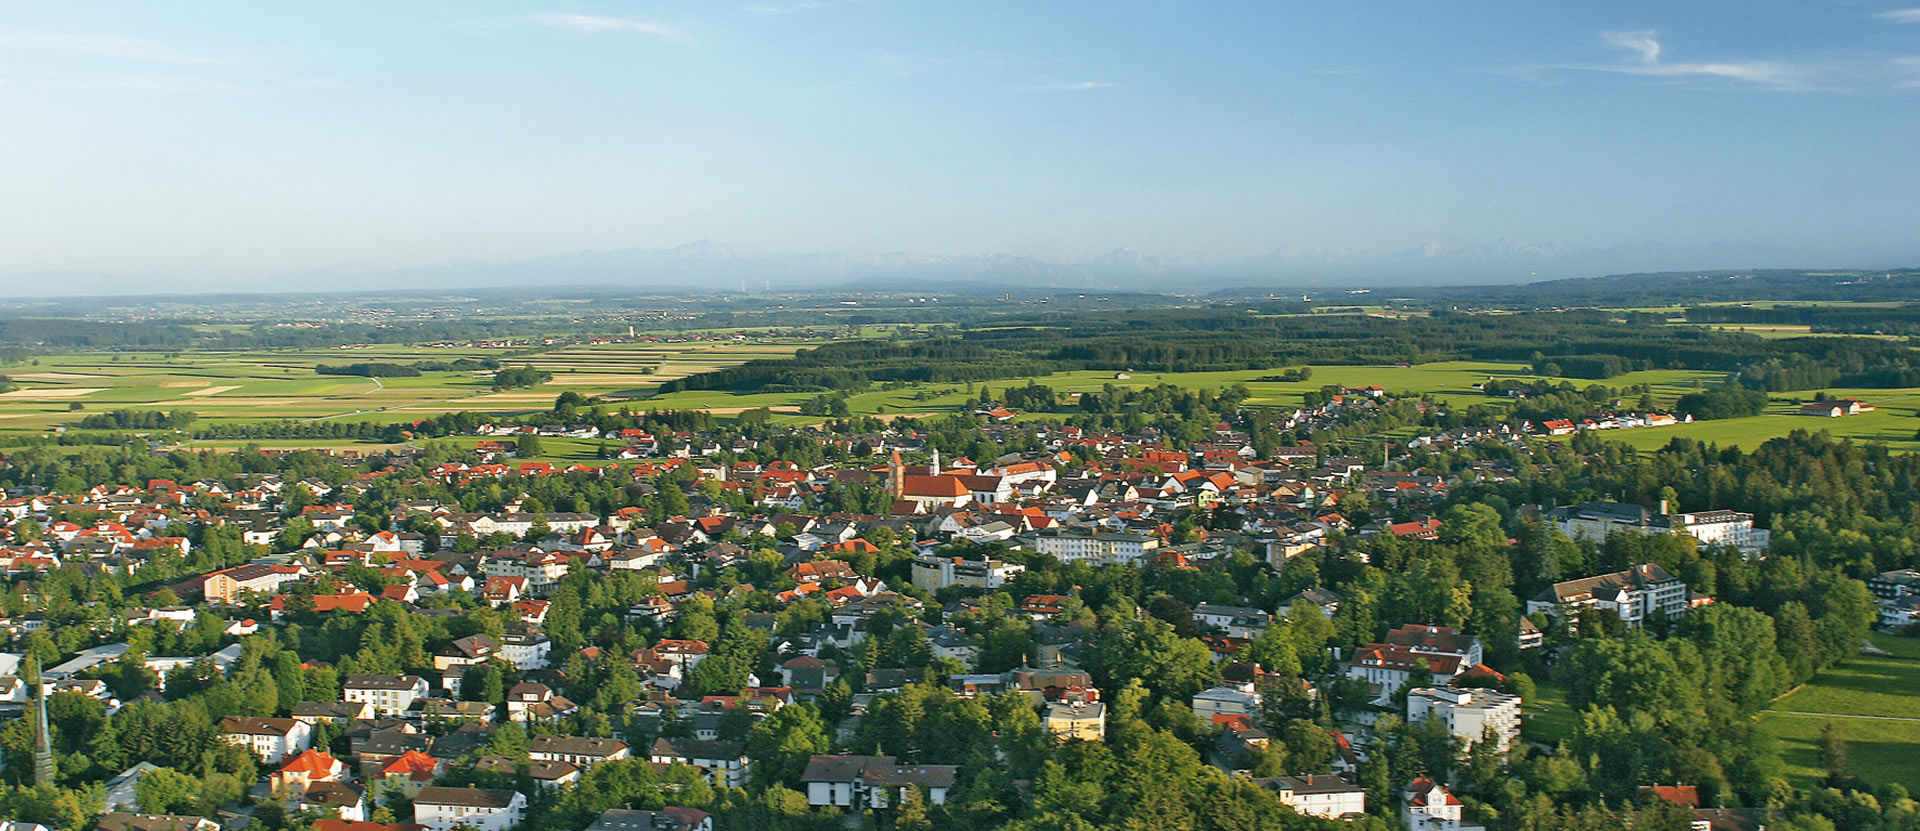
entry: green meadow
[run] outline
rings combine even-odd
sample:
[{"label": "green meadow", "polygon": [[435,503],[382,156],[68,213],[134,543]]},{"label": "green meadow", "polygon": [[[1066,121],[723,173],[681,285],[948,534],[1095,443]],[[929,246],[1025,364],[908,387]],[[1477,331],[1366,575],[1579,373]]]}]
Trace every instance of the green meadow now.
[{"label": "green meadow", "polygon": [[1851,772],[1872,783],[1899,782],[1911,787],[1920,785],[1920,755],[1912,751],[1920,739],[1920,658],[1920,646],[1913,639],[1879,635],[1873,640],[1896,657],[1858,657],[1819,673],[1811,682],[1774,702],[1770,710],[1761,714],[1760,726],[1780,742],[1789,777],[1803,787],[1825,776],[1819,762],[1819,737],[1826,723],[1833,720],[1843,728],[1849,744]]}]

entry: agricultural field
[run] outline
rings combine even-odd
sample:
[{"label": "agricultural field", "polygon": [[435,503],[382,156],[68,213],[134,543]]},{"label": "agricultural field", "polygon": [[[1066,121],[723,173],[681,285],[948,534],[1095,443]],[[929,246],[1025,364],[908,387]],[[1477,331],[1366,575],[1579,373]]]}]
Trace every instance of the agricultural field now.
[{"label": "agricultural field", "polygon": [[[1795,430],[1828,431],[1833,437],[1884,443],[1894,450],[1920,450],[1920,442],[1915,436],[1920,429],[1920,388],[1824,390],[1834,398],[1856,398],[1876,406],[1875,411],[1837,418],[1816,418],[1797,415],[1795,400],[1812,401],[1815,390],[1769,394],[1772,402],[1760,416],[1699,422],[1664,428],[1621,431],[1609,434],[1607,439],[1620,441],[1640,449],[1657,449],[1676,436],[1724,445],[1736,445],[1750,449],[1771,438],[1783,436]],[[1656,396],[1663,396],[1660,387],[1656,386]],[[1607,383],[1619,383],[1619,377]]]},{"label": "agricultural field", "polygon": [[[772,408],[777,422],[802,423],[820,419],[798,414],[799,406],[816,393],[655,392],[662,381],[756,359],[784,357],[819,341],[763,340],[744,342],[636,343],[573,345],[504,358],[509,366],[528,365],[555,374],[552,381],[533,388],[493,392],[487,372],[436,372],[417,377],[372,378],[315,375],[312,368],[319,363],[394,362],[500,356],[501,350],[393,346],[254,353],[138,353],[55,355],[0,368],[22,388],[0,395],[0,438],[11,433],[43,433],[91,413],[121,408],[196,411],[202,424],[290,419],[401,422],[459,409],[512,415],[545,409],[560,392],[569,390],[639,409],[701,409],[723,417],[759,407]],[[981,390],[1040,383],[1066,394],[1171,383],[1186,388],[1219,389],[1245,383],[1254,405],[1299,406],[1304,394],[1328,384],[1382,387],[1392,393],[1426,394],[1454,406],[1505,403],[1470,388],[1487,378],[1534,379],[1525,364],[1443,361],[1419,365],[1320,365],[1307,382],[1262,381],[1284,369],[1178,373],[1078,371],[988,382],[927,384],[858,393],[847,399],[851,413],[887,418],[932,416],[970,409]],[[1794,416],[1796,399],[1812,399],[1814,392],[1776,393],[1766,413],[1753,417],[1610,433],[1606,438],[1654,450],[1677,436],[1748,447],[1797,429],[1826,430],[1836,436],[1882,442],[1901,450],[1919,449],[1920,388],[1827,390],[1834,397],[1855,397],[1877,405],[1877,411],[1833,420]],[[1653,369],[1599,381],[1614,388],[1648,383],[1663,405],[1696,388],[1725,380],[1719,372]]]},{"label": "agricultural field", "polygon": [[1844,728],[1850,747],[1851,771],[1871,783],[1898,782],[1911,786],[1920,785],[1920,755],[1912,751],[1920,739],[1920,661],[1920,646],[1908,639],[1876,636],[1876,643],[1897,657],[1860,657],[1819,673],[1813,681],[1776,701],[1761,717],[1761,727],[1780,741],[1789,777],[1802,787],[1823,776],[1818,751],[1820,732],[1828,721],[1836,721]]},{"label": "agricultural field", "polygon": [[[236,422],[342,419],[399,422],[449,411],[468,410],[512,414],[546,409],[560,392],[569,390],[621,400],[649,396],[662,380],[761,357],[781,357],[814,342],[796,341],[641,343],[565,347],[534,354],[501,355],[502,350],[383,346],[366,348],[234,353],[94,353],[42,356],[0,368],[19,388],[0,395],[0,434],[42,434],[91,414],[120,409],[194,411],[200,425]],[[529,365],[552,372],[555,380],[533,388],[494,392],[488,372],[431,372],[415,377],[370,378],[316,375],[315,365],[375,362],[449,361],[462,358],[500,357],[507,366]]]}]

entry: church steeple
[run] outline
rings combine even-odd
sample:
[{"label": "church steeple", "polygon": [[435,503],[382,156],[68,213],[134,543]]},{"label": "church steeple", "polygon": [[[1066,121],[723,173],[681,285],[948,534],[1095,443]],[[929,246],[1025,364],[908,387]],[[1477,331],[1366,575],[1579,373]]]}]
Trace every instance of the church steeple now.
[{"label": "church steeple", "polygon": [[36,697],[36,729],[33,755],[35,785],[50,785],[54,783],[55,767],[53,758],[47,712],[47,698],[45,682],[42,678],[39,663],[36,658],[28,657],[25,675]]},{"label": "church steeple", "polygon": [[904,463],[898,449],[894,449],[890,455],[887,486],[890,499],[896,503],[903,499],[905,468]]}]

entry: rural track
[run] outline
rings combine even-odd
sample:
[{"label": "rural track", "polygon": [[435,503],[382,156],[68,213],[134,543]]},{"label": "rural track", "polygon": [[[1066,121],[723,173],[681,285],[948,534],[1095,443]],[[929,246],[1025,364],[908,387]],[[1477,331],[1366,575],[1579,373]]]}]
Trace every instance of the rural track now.
[{"label": "rural track", "polygon": [[1771,710],[1769,712],[1780,714],[1823,717],[1833,718],[1881,720],[1903,722],[1920,722],[1920,718],[1849,714],[1818,712]]}]

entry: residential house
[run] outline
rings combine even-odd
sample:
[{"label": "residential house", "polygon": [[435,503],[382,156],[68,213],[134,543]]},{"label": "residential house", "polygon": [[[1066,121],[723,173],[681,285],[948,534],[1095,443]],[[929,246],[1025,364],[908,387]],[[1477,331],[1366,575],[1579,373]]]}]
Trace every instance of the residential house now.
[{"label": "residential house", "polygon": [[427,696],[430,688],[425,680],[416,676],[359,674],[349,676],[343,684],[343,698],[348,702],[362,702],[371,706],[376,716],[382,716],[403,713],[410,709],[415,699]]},{"label": "residential house", "polygon": [[714,831],[712,816],[702,810],[686,807],[670,806],[654,810],[609,809],[583,831]]},{"label": "residential house", "polygon": [[476,760],[475,769],[497,773],[506,776],[517,776],[520,765],[526,764],[529,778],[542,790],[553,790],[577,783],[582,773],[582,768],[571,763],[551,761],[522,761],[500,756],[485,756]]},{"label": "residential house", "polygon": [[317,782],[344,782],[348,777],[348,770],[346,765],[322,749],[314,748],[305,751],[268,776],[270,791],[275,794],[292,795],[304,792],[307,787]]},{"label": "residential house", "polygon": [[539,735],[529,739],[529,758],[540,761],[557,761],[573,763],[584,768],[601,762],[628,758],[630,754],[629,746],[625,742],[614,739],[566,736]]},{"label": "residential house", "polygon": [[717,784],[726,787],[740,787],[744,784],[749,761],[742,742],[708,741],[674,738],[660,738],[655,741],[649,750],[649,761],[658,764],[682,764],[698,768],[712,776]]},{"label": "residential house", "polygon": [[1292,595],[1281,603],[1280,609],[1289,611],[1297,604],[1303,602],[1318,608],[1325,618],[1331,620],[1337,613],[1341,600],[1338,594],[1330,590],[1322,588],[1309,588]]},{"label": "residential house", "polygon": [[899,765],[892,756],[817,755],[811,757],[801,779],[806,786],[809,804],[816,807],[832,806],[862,810],[887,808],[897,804],[902,790],[906,788],[925,789],[930,804],[945,805],[959,768],[949,765]]},{"label": "residential house", "polygon": [[1468,824],[1462,819],[1463,803],[1440,784],[1423,776],[1412,781],[1403,792],[1401,814],[1403,825],[1410,831],[1484,831],[1484,826]]},{"label": "residential house", "polygon": [[1247,640],[1257,639],[1272,624],[1272,615],[1262,610],[1254,608],[1221,605],[1203,602],[1193,607],[1192,614],[1195,623],[1204,630],[1219,630],[1228,637]]},{"label": "residential house", "polygon": [[1253,780],[1275,793],[1281,802],[1288,805],[1300,814],[1330,819],[1341,819],[1365,814],[1366,789],[1356,785],[1341,776],[1327,775],[1302,775]]},{"label": "residential house", "polygon": [[331,811],[341,819],[351,821],[365,821],[367,816],[365,795],[359,788],[350,784],[338,782],[317,782],[307,786],[293,802],[294,811],[322,813]]},{"label": "residential house", "polygon": [[527,800],[524,794],[509,790],[429,786],[422,789],[413,802],[416,822],[433,831],[450,831],[456,826],[465,826],[480,831],[506,831],[524,818]]},{"label": "residential house", "polygon": [[99,831],[219,831],[220,825],[206,818],[194,816],[165,814],[147,814],[113,811],[102,815],[97,821],[95,827]]},{"label": "residential house", "polygon": [[577,706],[564,697],[556,695],[547,685],[523,680],[508,691],[506,701],[507,717],[509,721],[526,723],[535,722],[551,722],[577,710]]},{"label": "residential house", "polygon": [[1103,703],[1096,701],[1072,701],[1062,700],[1046,704],[1042,723],[1048,734],[1061,740],[1103,741],[1105,734],[1105,712]]},{"label": "residential house", "polygon": [[264,764],[275,765],[311,746],[313,725],[307,722],[291,718],[266,718],[230,716],[221,719],[220,726],[223,740],[247,748],[256,754]]},{"label": "residential house", "polygon": [[324,721],[343,726],[355,720],[368,719],[373,717],[372,705],[365,701],[355,702],[301,702],[292,707],[292,717],[312,725],[316,725]]},{"label": "residential house", "polygon": [[397,797],[411,799],[445,771],[445,764],[427,753],[416,750],[408,750],[383,766],[375,773],[368,777],[370,791],[377,796],[390,798]]},{"label": "residential house", "polygon": [[483,634],[476,634],[458,639],[436,651],[433,660],[434,669],[444,671],[454,668],[469,667],[500,657],[502,650],[500,642],[490,636]]},{"label": "residential house", "polygon": [[1202,722],[1212,724],[1215,716],[1243,715],[1259,717],[1261,711],[1262,695],[1256,691],[1252,682],[1240,683],[1224,683],[1194,695],[1191,701],[1191,707],[1194,713]]}]

